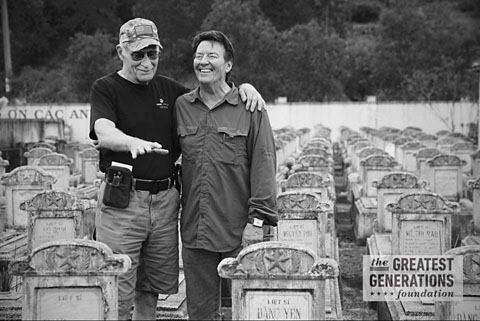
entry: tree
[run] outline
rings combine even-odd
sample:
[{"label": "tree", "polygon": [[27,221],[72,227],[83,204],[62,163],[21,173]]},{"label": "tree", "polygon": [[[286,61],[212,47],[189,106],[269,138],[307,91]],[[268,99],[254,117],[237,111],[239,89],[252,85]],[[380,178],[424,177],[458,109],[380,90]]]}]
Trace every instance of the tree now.
[{"label": "tree", "polygon": [[279,74],[278,57],[283,44],[277,42],[278,34],[276,30],[260,9],[257,0],[251,0],[245,1],[237,0],[216,0],[212,6],[213,10],[208,15],[205,19],[201,27],[202,30],[216,29],[225,33],[233,43],[235,50],[235,60],[232,74],[233,80],[237,83],[247,82],[252,83],[257,87],[265,98],[269,100],[274,99],[278,94],[277,90],[283,80]]}]

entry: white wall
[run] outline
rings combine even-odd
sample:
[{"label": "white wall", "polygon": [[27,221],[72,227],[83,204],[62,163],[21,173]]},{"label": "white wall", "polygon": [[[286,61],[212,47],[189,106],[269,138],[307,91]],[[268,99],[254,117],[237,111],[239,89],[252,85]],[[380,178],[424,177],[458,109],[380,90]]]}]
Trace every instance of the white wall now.
[{"label": "white wall", "polygon": [[[320,123],[332,129],[333,135],[337,135],[339,126],[347,126],[355,130],[365,126],[376,128],[387,126],[403,129],[408,126],[413,126],[422,128],[424,132],[434,134],[442,129],[452,130],[439,119],[439,117],[449,120],[453,116],[456,131],[467,134],[467,124],[478,120],[478,104],[466,102],[456,103],[453,108],[451,103],[434,103],[431,108],[428,104],[416,103],[371,103],[367,102],[351,103],[300,103],[268,104],[267,108],[273,129],[278,129],[287,126],[292,126],[297,129],[305,127],[311,127]],[[0,118],[11,119],[60,119],[71,128],[71,140],[79,142],[90,142],[88,137],[90,109],[89,104],[72,104],[70,105],[42,105],[20,106],[6,106],[0,109]]]},{"label": "white wall", "polygon": [[448,121],[453,118],[455,126],[455,131],[467,134],[468,130],[467,123],[478,121],[478,104],[467,102],[456,103],[453,107],[451,103],[436,102],[431,106],[420,103],[369,103],[365,102],[351,103],[301,103],[279,104],[269,104],[267,108],[273,129],[291,126],[295,128],[311,127],[319,123],[331,128],[334,136],[340,126],[347,126],[356,131],[363,126],[378,128],[386,126],[402,129],[408,126],[420,127],[424,132],[434,134],[441,130],[450,130],[452,129],[442,122],[441,118]]}]

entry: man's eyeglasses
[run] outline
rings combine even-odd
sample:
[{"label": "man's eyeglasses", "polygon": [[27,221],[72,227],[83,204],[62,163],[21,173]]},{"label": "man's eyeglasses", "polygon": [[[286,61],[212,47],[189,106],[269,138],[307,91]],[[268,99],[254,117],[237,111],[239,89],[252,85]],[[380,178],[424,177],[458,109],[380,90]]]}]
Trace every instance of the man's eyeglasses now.
[{"label": "man's eyeglasses", "polygon": [[155,50],[151,50],[153,51],[141,51],[129,52],[130,55],[133,61],[142,61],[144,58],[146,54],[150,60],[154,60],[158,59],[159,55],[159,51]]}]

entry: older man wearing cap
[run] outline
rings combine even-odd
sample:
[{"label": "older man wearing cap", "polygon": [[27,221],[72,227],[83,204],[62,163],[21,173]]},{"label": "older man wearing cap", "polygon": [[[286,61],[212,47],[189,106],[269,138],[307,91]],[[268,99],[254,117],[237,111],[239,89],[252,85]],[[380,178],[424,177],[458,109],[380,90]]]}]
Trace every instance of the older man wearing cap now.
[{"label": "older man wearing cap", "polygon": [[[179,155],[179,146],[175,143],[176,131],[173,109],[176,98],[189,91],[182,84],[164,76],[156,75],[161,46],[156,25],[150,20],[138,18],[126,22],[120,29],[119,43],[116,47],[117,53],[122,62],[122,69],[94,81],[91,92],[91,114],[90,137],[95,143],[100,152],[100,171],[107,173],[99,191],[96,218],[96,240],[106,243],[114,252],[130,255],[133,267],[119,278],[119,319],[129,319],[134,305],[133,319],[155,319],[158,294],[172,294],[178,292],[178,226],[179,192],[174,186],[175,162]],[[247,109],[262,109],[265,103],[252,85],[243,84],[240,93],[242,100],[247,100]]]}]

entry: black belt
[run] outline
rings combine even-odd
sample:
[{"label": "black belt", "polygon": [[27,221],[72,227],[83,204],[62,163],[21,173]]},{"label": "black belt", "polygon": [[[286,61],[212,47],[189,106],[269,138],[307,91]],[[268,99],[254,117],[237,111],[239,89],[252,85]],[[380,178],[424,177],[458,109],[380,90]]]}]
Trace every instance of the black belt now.
[{"label": "black belt", "polygon": [[132,187],[135,191],[136,190],[148,191],[153,194],[157,194],[160,191],[166,190],[171,188],[174,184],[174,181],[172,177],[169,178],[161,180],[153,180],[135,179],[134,177]]}]

